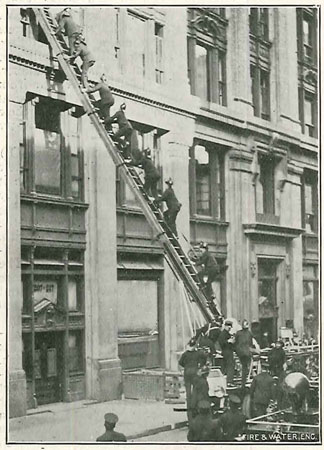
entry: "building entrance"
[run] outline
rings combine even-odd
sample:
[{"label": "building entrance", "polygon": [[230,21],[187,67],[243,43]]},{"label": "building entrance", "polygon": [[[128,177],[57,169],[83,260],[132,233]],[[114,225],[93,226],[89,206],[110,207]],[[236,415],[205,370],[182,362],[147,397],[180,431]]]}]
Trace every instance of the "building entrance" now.
[{"label": "building entrance", "polygon": [[34,368],[35,380],[35,391],[38,405],[62,401],[63,399],[63,392],[62,388],[63,378],[63,369],[64,353],[63,345],[64,339],[63,332],[40,332],[35,334],[35,364]]}]

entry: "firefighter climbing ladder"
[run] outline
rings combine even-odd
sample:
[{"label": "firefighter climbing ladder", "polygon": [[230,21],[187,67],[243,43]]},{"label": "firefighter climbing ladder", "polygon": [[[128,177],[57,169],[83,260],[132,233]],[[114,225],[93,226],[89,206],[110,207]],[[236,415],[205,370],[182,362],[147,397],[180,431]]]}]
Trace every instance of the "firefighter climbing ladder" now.
[{"label": "firefighter climbing ladder", "polygon": [[53,57],[56,57],[67,79],[72,85],[81,102],[84,109],[97,131],[113,161],[118,168],[125,181],[134,193],[150,226],[156,231],[158,237],[163,244],[165,253],[179,277],[183,282],[191,298],[198,306],[205,319],[209,321],[216,315],[220,314],[212,300],[208,301],[202,291],[203,288],[198,277],[196,268],[191,261],[182,248],[178,240],[172,233],[164,221],[163,216],[159,208],[150,199],[143,188],[143,184],[135,168],[126,166],[124,161],[101,122],[88,94],[81,89],[80,82],[80,71],[77,65],[68,63],[64,57],[69,51],[64,39],[55,35],[56,24],[49,11],[49,8],[33,8],[35,14],[38,21],[44,32],[53,52]]}]

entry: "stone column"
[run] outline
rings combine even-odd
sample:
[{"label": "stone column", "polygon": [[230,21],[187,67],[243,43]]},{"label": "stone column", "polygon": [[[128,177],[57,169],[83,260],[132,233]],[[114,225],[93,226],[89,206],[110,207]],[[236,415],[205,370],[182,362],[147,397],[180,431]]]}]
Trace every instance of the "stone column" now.
[{"label": "stone column", "polygon": [[273,56],[272,79],[276,87],[277,122],[287,128],[292,132],[300,132],[300,128],[298,108],[298,75],[297,52],[296,8],[274,8],[273,12],[274,18],[274,45],[271,51]]},{"label": "stone column", "polygon": [[229,8],[229,22],[227,32],[228,39],[227,56],[227,67],[232,69],[227,71],[228,75],[228,91],[227,95],[228,101],[228,106],[240,114],[242,119],[245,117],[253,117],[250,71],[249,62],[250,47],[249,49],[249,13],[248,8]]},{"label": "stone column", "polygon": [[227,204],[226,218],[229,223],[227,238],[228,246],[228,265],[229,265],[227,277],[227,316],[236,317],[238,320],[250,317],[250,262],[248,238],[244,233],[243,224],[248,222],[250,213],[249,211],[254,210],[254,199],[252,182],[251,177],[251,163],[252,157],[247,153],[238,149],[232,149],[229,155],[229,170],[226,176],[226,206]]},{"label": "stone column", "polygon": [[119,398],[121,394],[121,372],[120,361],[118,357],[118,347],[117,334],[118,330],[117,303],[117,264],[116,229],[116,212],[115,167],[104,146],[87,118],[85,116],[83,133],[86,163],[85,172],[86,183],[85,190],[89,207],[86,226],[87,232],[87,246],[85,258],[86,349],[87,379],[87,396],[101,401]]},{"label": "stone column", "polygon": [[[7,155],[8,159],[8,256],[8,302],[9,314],[7,324],[8,328],[9,350],[9,416],[14,417],[21,416],[26,414],[26,380],[25,373],[22,368],[22,319],[21,314],[22,308],[21,267],[20,202],[20,134],[18,131],[22,126],[22,104],[14,102],[9,102],[9,142]],[[5,318],[4,305],[2,317]]]},{"label": "stone column", "polygon": [[303,329],[303,269],[302,265],[303,261],[302,254],[302,235],[297,238],[293,239],[291,244],[290,251],[290,259],[291,263],[290,272],[290,283],[291,301],[293,309],[294,328],[296,329],[297,333],[301,336]]}]

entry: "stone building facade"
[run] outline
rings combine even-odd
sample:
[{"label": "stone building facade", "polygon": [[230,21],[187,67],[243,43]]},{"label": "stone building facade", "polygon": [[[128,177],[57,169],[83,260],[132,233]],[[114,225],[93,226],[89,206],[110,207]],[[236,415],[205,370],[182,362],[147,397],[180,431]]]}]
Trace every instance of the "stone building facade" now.
[{"label": "stone building facade", "polygon": [[[318,227],[317,8],[167,8],[85,7],[72,10],[74,17],[83,27],[87,43],[96,56],[96,63],[90,73],[90,80],[96,80],[105,71],[115,97],[114,111],[125,101],[127,105],[127,114],[138,134],[140,149],[151,147],[154,161],[161,174],[161,191],[165,180],[172,176],[176,193],[183,206],[177,220],[180,239],[186,247],[206,241],[220,264],[221,274],[213,287],[224,316],[250,320],[257,337],[267,332],[270,340],[276,339],[281,327],[294,328],[298,333],[316,337],[318,332]],[[80,102],[52,55],[44,34],[31,8],[10,7],[8,28],[9,82],[8,88],[9,238],[8,332],[9,336],[9,403],[11,416],[18,416],[39,404],[88,398],[103,400],[119,398],[122,391],[122,370],[143,367],[177,368],[177,356],[190,332],[183,319],[188,312],[181,302],[183,287],[163,256],[163,248],[147,223],[133,195],[124,183],[81,106]]]}]

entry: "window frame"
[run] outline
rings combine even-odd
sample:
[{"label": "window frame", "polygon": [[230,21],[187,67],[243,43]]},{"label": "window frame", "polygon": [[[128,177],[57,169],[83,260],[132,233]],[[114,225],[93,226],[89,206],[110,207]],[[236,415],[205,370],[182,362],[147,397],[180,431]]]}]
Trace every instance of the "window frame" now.
[{"label": "window frame", "polygon": [[[27,100],[23,107],[23,121],[21,125],[23,128],[23,143],[20,144],[20,152],[25,161],[20,160],[20,172],[23,178],[21,185],[21,193],[25,195],[29,195],[61,199],[77,202],[84,202],[84,160],[82,143],[82,135],[81,112],[79,108],[61,101],[48,98],[49,97],[34,97]],[[35,120],[36,114],[36,108],[39,102],[55,102],[60,112],[60,169],[61,173],[60,180],[60,193],[46,192],[37,189],[36,184],[36,169],[35,160],[36,156],[35,149],[35,138],[36,124]],[[72,139],[70,129],[70,116],[77,121],[77,153],[79,174],[76,178],[72,173],[72,157],[71,153]],[[72,181],[76,180],[79,182],[79,196],[73,196],[72,191]]]},{"label": "window frame", "polygon": [[[270,155],[258,154],[259,174],[259,180],[262,187],[262,197],[263,213],[256,211],[257,215],[276,216],[275,199],[275,190],[276,186],[275,182],[276,168],[276,159],[273,157],[268,156]],[[271,161],[271,172],[267,166],[262,172],[262,164],[270,163]],[[263,184],[261,181],[262,173],[267,176]],[[271,190],[271,194],[269,198],[269,195]],[[263,187],[266,186],[266,189]]]},{"label": "window frame", "polygon": [[[210,218],[219,221],[225,221],[225,159],[224,150],[217,148],[216,144],[199,140],[195,140],[189,151],[189,177],[190,181],[189,188],[190,212],[192,218],[200,217],[203,218]],[[196,170],[195,147],[199,145],[204,146],[209,155],[210,175],[210,214],[207,215],[198,213],[197,206],[197,181]],[[218,171],[219,183],[212,183],[211,180],[216,178],[211,176],[214,171]]]},{"label": "window frame", "polygon": [[[319,200],[318,193],[318,176],[317,172],[308,170],[304,170],[302,178],[302,204],[301,202],[302,210],[302,226],[305,230],[305,233],[313,235],[318,235],[318,198]],[[307,218],[307,214],[309,214],[306,210],[306,200],[305,189],[306,185],[311,186],[312,194],[312,203],[314,224],[314,228],[311,232],[307,232],[306,229]]]},{"label": "window frame", "polygon": [[158,84],[164,84],[164,72],[165,74],[164,67],[164,36],[165,26],[161,23],[155,21],[154,26],[155,49],[155,82]]}]

